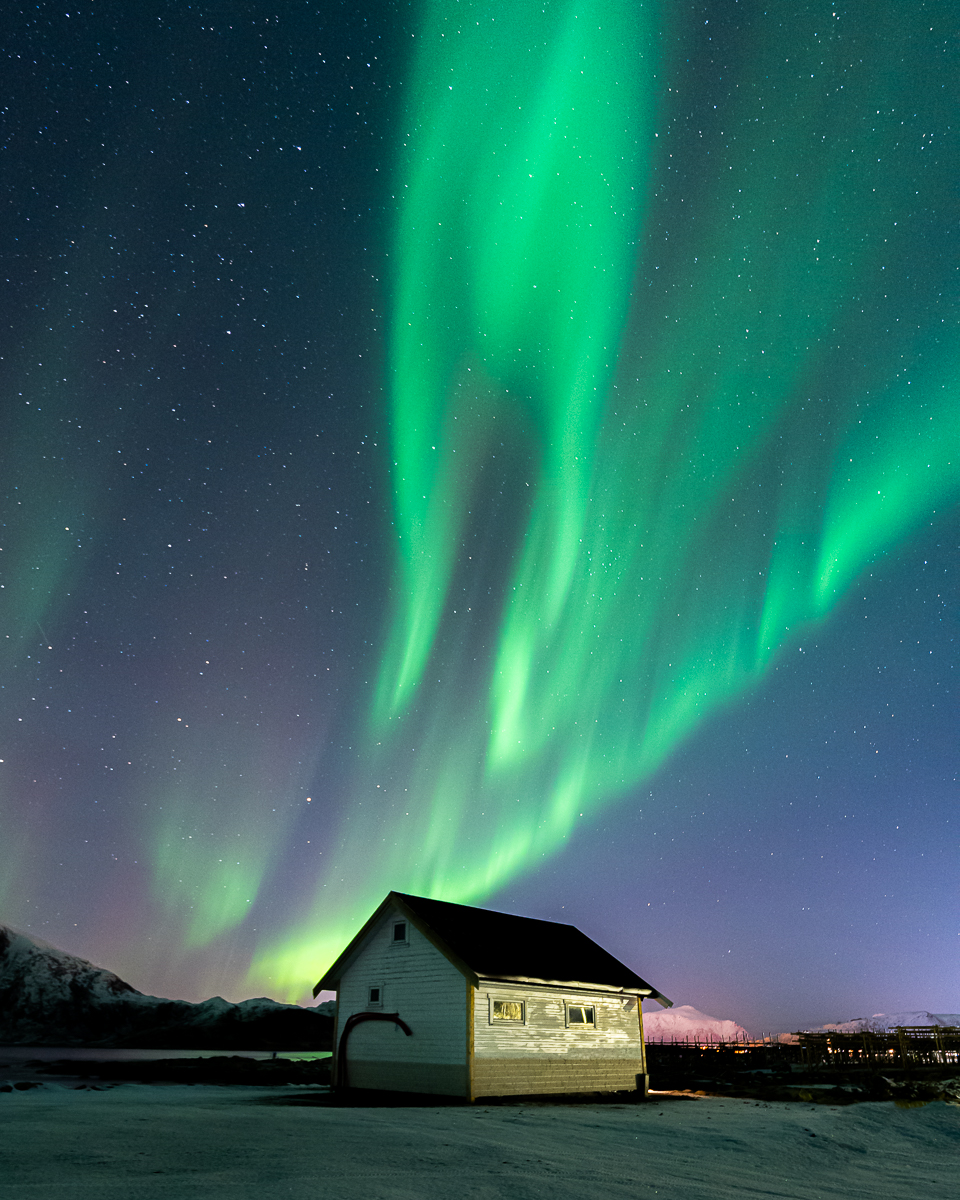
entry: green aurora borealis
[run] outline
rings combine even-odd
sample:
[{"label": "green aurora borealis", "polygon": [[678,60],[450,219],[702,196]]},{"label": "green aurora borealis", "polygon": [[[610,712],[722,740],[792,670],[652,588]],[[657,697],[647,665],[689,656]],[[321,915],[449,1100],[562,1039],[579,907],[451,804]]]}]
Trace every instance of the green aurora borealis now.
[{"label": "green aurora borealis", "polygon": [[[952,906],[956,855],[946,834],[935,902],[919,884],[918,858],[949,824],[957,793],[953,695],[960,431],[957,319],[957,63],[951,5],[879,1],[864,11],[821,4],[421,0],[328,11],[293,2],[278,15],[256,3],[229,25],[212,5],[123,21],[95,7],[69,18],[45,3],[11,37],[11,216],[3,242],[13,298],[0,368],[4,412],[0,699],[0,919],[100,961],[158,995],[266,994],[299,1001],[388,889],[506,907],[542,888],[542,916],[557,917],[550,864],[563,863],[562,920],[597,917],[582,895],[602,880],[604,913],[649,906],[668,875],[710,878],[711,940],[765,909],[778,887],[805,907],[830,892],[798,958],[810,981],[847,895],[839,881],[865,900],[842,937],[856,947],[887,896],[919,946],[925,914]],[[846,680],[863,687],[852,733],[818,728],[807,756],[769,735],[769,761],[757,762],[768,722],[843,724]],[[860,597],[898,613],[900,643],[876,634],[876,670],[836,650],[864,646]],[[904,564],[931,547],[933,612]],[[630,962],[633,926],[584,926]],[[680,938],[681,918],[664,911],[642,936]],[[887,839],[882,852],[851,826],[866,813]],[[751,761],[727,753],[736,727],[749,729]],[[723,825],[737,849],[711,846]],[[773,881],[769,860],[794,847]]]},{"label": "green aurora borealis", "polygon": [[[709,712],[754,684],[781,650],[823,619],[871,561],[958,496],[960,428],[956,339],[945,336],[939,284],[869,352],[863,331],[890,317],[889,270],[899,273],[918,208],[912,174],[897,159],[926,152],[924,114],[902,115],[902,99],[923,69],[923,47],[906,56],[882,19],[859,33],[855,61],[835,13],[795,17],[782,5],[757,18],[747,61],[723,117],[724,128],[696,132],[699,154],[668,134],[694,81],[658,53],[660,11],[630,3],[425,4],[398,168],[389,359],[397,559],[393,608],[367,734],[370,769],[308,923],[260,965],[295,990],[375,905],[387,879],[402,890],[477,903],[567,841],[579,824],[650,776]],[[492,500],[483,475],[496,454],[507,460],[501,546],[473,555],[475,513]],[[649,207],[671,206],[660,246],[647,234]],[[341,906],[326,890],[349,869],[353,883]],[[672,156],[685,156],[686,179],[670,177]],[[331,931],[318,955],[320,916]]]}]

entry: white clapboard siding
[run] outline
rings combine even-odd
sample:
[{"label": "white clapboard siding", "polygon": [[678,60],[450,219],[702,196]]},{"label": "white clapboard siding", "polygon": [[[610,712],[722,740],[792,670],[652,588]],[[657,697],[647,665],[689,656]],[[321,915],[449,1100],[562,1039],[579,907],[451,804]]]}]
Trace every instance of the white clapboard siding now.
[{"label": "white clapboard siding", "polygon": [[[445,1064],[464,1064],[466,1056],[466,997],[464,977],[411,922],[407,922],[408,944],[396,944],[393,939],[394,921],[404,919],[398,912],[387,912],[341,976],[338,998],[338,1027],[341,1032],[350,1014],[369,1010],[398,1014],[414,1032],[410,1038],[392,1023],[370,1021],[357,1025],[349,1035],[349,1059],[354,1062],[411,1062]],[[369,1004],[369,987],[381,987],[382,1004]]]},{"label": "white clapboard siding", "polygon": [[[587,1060],[638,1059],[642,1057],[640,1032],[636,998],[573,989],[567,990],[540,989],[535,986],[484,984],[483,980],[475,994],[474,1029],[474,1050],[476,1058],[515,1059],[544,1055]],[[493,999],[521,1001],[525,1004],[525,1022],[490,1021],[490,1004]],[[596,1016],[596,1027],[566,1026],[565,1002],[593,1005]],[[632,998],[630,1008],[624,1006]]]}]

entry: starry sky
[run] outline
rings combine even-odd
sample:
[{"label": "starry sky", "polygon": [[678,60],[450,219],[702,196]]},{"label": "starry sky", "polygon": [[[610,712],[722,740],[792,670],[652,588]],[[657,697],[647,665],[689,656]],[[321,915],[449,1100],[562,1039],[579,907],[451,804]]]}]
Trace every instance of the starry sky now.
[{"label": "starry sky", "polygon": [[84,3],[14,9],[4,27],[0,346],[0,919],[109,968],[154,995],[301,1000],[389,888],[575,923],[675,999],[762,1032],[905,1008],[956,1011],[959,993],[957,636],[960,631],[960,406],[958,402],[956,120],[960,72],[950,3],[639,3],[635,0],[415,0],[411,3]]}]

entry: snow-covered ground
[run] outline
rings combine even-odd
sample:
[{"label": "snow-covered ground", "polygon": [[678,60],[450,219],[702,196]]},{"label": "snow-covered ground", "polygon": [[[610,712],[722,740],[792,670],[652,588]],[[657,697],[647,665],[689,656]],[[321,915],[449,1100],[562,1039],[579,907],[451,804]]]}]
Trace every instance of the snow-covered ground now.
[{"label": "snow-covered ground", "polygon": [[640,1105],[538,1105],[456,1107],[342,1108],[309,1105],[310,1090],[124,1085],[97,1092],[48,1083],[35,1090],[0,1094],[0,1194],[4,1200],[121,1200],[254,1200],[335,1198],[339,1200],[623,1200],[741,1200],[745,1197],[809,1200],[956,1200],[960,1145],[960,1109],[939,1102],[906,1110],[887,1103],[864,1103],[841,1108],[800,1104],[661,1097]]}]

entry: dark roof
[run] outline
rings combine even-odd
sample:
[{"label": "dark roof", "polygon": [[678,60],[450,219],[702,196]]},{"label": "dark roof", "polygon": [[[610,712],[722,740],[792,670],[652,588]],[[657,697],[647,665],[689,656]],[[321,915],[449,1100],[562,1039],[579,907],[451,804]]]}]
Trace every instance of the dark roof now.
[{"label": "dark roof", "polygon": [[399,893],[392,891],[318,984],[314,994],[325,988],[335,988],[348,959],[388,906],[395,905],[467,976],[496,980],[562,984],[578,984],[646,994],[668,1007],[673,1003],[575,926]]}]

